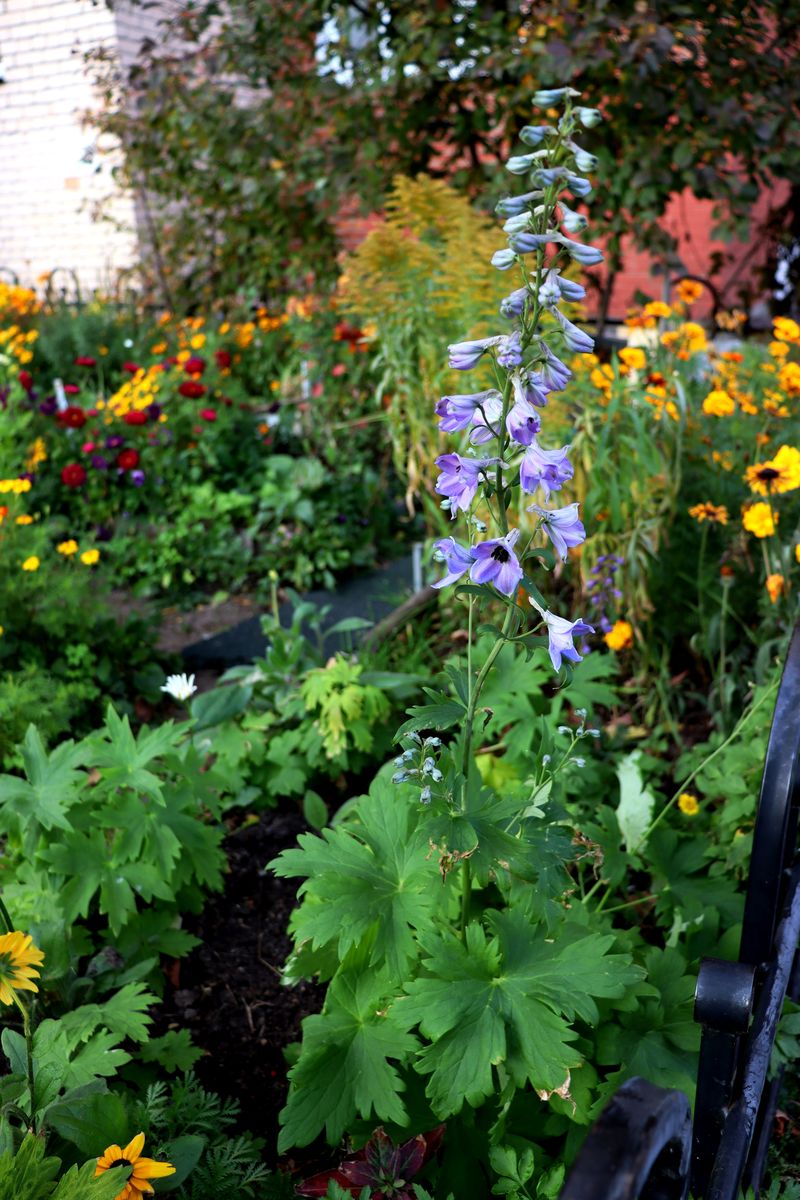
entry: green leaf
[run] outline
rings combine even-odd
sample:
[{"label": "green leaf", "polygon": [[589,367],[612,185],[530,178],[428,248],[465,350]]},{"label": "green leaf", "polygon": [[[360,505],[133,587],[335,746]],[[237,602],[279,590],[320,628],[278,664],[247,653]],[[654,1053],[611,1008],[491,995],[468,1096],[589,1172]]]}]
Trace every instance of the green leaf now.
[{"label": "green leaf", "polygon": [[163,1147],[163,1159],[175,1166],[175,1173],[160,1180],[156,1186],[159,1193],[172,1191],[180,1187],[198,1163],[206,1145],[205,1138],[195,1135],[184,1135],[173,1139]]},{"label": "green leaf", "polygon": [[308,943],[313,950],[333,943],[341,960],[353,948],[370,938],[372,965],[386,964],[401,979],[417,953],[416,933],[429,927],[443,892],[435,864],[430,859],[426,837],[417,826],[418,810],[385,779],[379,778],[357,808],[358,822],[324,829],[321,837],[305,833],[298,838],[298,848],[285,851],[270,865],[278,876],[307,878],[299,890],[304,901],[292,916],[291,927],[297,945]]},{"label": "green leaf", "polygon": [[50,1107],[47,1114],[47,1122],[63,1137],[77,1147],[81,1154],[95,1158],[102,1154],[106,1146],[114,1144],[125,1145],[129,1139],[128,1130],[129,1117],[124,1104],[119,1096],[106,1090],[102,1084],[103,1089],[81,1094],[72,1093]]},{"label": "green leaf", "polygon": [[9,830],[8,817],[12,814],[20,822],[23,832],[38,837],[37,825],[46,830],[55,828],[69,830],[71,826],[66,814],[70,806],[79,799],[78,786],[85,778],[84,773],[76,769],[86,761],[86,743],[76,744],[70,740],[62,742],[51,754],[47,754],[36,726],[30,725],[21,747],[21,751],[27,780],[11,775],[0,775],[0,811],[3,829]]},{"label": "green leaf", "polygon": [[617,821],[627,850],[629,854],[641,849],[643,840],[651,822],[655,803],[655,796],[644,784],[639,763],[641,759],[641,750],[634,750],[615,766],[620,788],[620,801],[616,811]]},{"label": "green leaf", "polygon": [[252,696],[252,686],[234,684],[215,687],[212,691],[194,696],[190,705],[190,712],[195,721],[194,733],[217,726],[244,711]]},{"label": "green leaf", "polygon": [[563,927],[553,941],[515,909],[504,913],[491,911],[486,914],[490,937],[478,923],[469,924],[464,942],[449,932],[425,940],[424,975],[406,985],[407,995],[391,1008],[399,1024],[408,1029],[417,1025],[429,1043],[418,1055],[417,1070],[431,1076],[426,1092],[437,1115],[443,1118],[459,1112],[465,1102],[475,1107],[498,1090],[492,1067],[502,1064],[517,1088],[530,1083],[535,1089],[549,1092],[562,1087],[582,1059],[571,1044],[577,1038],[568,1021],[578,1017],[591,1023],[599,1018],[595,998],[619,996],[643,974],[626,956],[607,954],[615,938]]},{"label": "green leaf", "polygon": [[169,1073],[188,1071],[202,1055],[202,1049],[191,1044],[191,1033],[186,1029],[170,1030],[160,1037],[151,1039],[138,1048],[137,1057],[143,1061],[157,1063],[161,1069]]},{"label": "green leaf", "polygon": [[106,717],[106,726],[91,742],[94,766],[101,770],[104,782],[108,785],[129,788],[149,796],[157,803],[163,803],[161,779],[147,768],[155,761],[177,747],[184,735],[170,720],[152,731],[145,725],[134,738],[127,715],[121,718],[109,704]]},{"label": "green leaf", "polygon": [[324,1013],[304,1019],[302,1051],[299,1060],[289,1073],[290,1087],[287,1104],[279,1116],[283,1125],[277,1146],[281,1154],[290,1147],[308,1145],[324,1128],[329,1142],[335,1144],[356,1117],[405,1125],[408,1119],[400,1095],[402,1084],[398,1071],[389,1060],[405,1062],[417,1047],[417,1040],[398,1026],[387,1009],[387,998],[393,994],[394,984],[387,972],[370,970],[363,972],[345,970],[333,980],[327,993]]},{"label": "green leaf", "polygon": [[50,1200],[115,1200],[124,1189],[130,1172],[128,1167],[120,1167],[104,1172],[100,1177],[95,1177],[96,1161],[91,1161],[80,1168],[72,1166],[60,1180]]},{"label": "green leaf", "polygon": [[466,710],[462,703],[450,699],[443,693],[437,693],[425,688],[426,693],[433,699],[434,703],[412,707],[407,710],[411,717],[398,729],[394,740],[398,741],[408,733],[427,729],[443,730],[451,727],[463,718]]},{"label": "green leaf", "polygon": [[322,798],[315,791],[308,789],[305,794],[303,801],[303,814],[308,824],[317,829],[323,829],[328,823],[329,815],[327,806]]},{"label": "green leaf", "polygon": [[95,1003],[81,1006],[65,1014],[61,1019],[62,1026],[72,1038],[78,1039],[102,1025],[115,1034],[121,1040],[127,1037],[140,1043],[146,1041],[152,1019],[147,1012],[148,1008],[158,1003],[158,997],[148,991],[142,982],[130,982],[101,1004]]}]

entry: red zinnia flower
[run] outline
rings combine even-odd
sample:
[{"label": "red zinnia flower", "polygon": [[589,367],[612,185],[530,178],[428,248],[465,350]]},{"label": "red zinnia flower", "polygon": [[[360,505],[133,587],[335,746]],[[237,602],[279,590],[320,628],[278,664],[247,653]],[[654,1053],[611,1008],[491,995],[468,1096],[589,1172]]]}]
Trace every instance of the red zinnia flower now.
[{"label": "red zinnia flower", "polygon": [[204,372],[206,368],[206,362],[203,358],[195,356],[189,358],[184,365],[184,369],[185,373],[191,376],[201,376]]},{"label": "red zinnia flower", "polygon": [[116,462],[118,467],[124,470],[130,470],[134,469],[138,466],[140,459],[139,453],[133,449],[124,449],[118,456]]},{"label": "red zinnia flower", "polygon": [[78,356],[74,361],[74,365],[85,367],[96,367],[96,359],[90,356]]},{"label": "red zinnia flower", "polygon": [[80,386],[73,384],[68,384],[64,385],[64,394],[71,395],[76,395],[80,393]]},{"label": "red zinnia flower", "polygon": [[186,380],[179,385],[178,390],[179,394],[187,398],[196,399],[202,397],[206,392],[205,386],[194,380]]},{"label": "red zinnia flower", "polygon": [[228,369],[231,365],[232,357],[229,351],[222,349],[218,349],[214,354],[217,365],[222,369]]},{"label": "red zinnia flower", "polygon": [[122,370],[126,372],[131,374],[135,374],[141,369],[137,363],[131,361],[127,361],[122,364]]},{"label": "red zinnia flower", "polygon": [[200,411],[199,416],[204,420],[208,422],[214,422],[217,418],[217,412],[213,409],[205,408]]},{"label": "red zinnia flower", "polygon": [[86,471],[82,465],[76,463],[72,463],[65,466],[61,472],[61,479],[63,484],[68,487],[75,488],[82,486],[86,479]]},{"label": "red zinnia flower", "polygon": [[58,414],[58,422],[69,428],[78,429],[82,427],[87,421],[87,416],[83,409],[75,405],[71,405]]},{"label": "red zinnia flower", "polygon": [[147,423],[148,418],[146,412],[142,410],[131,410],[123,415],[123,421],[130,426],[141,426]]},{"label": "red zinnia flower", "polygon": [[19,371],[18,377],[20,383],[26,391],[30,391],[33,385],[33,378],[29,371],[23,369]]}]

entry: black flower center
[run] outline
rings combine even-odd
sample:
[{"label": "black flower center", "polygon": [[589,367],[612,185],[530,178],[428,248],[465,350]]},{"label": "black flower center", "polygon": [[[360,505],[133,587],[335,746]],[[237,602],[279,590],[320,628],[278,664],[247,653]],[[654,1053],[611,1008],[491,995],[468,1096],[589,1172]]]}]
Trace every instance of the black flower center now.
[{"label": "black flower center", "polygon": [[757,473],[757,475],[760,480],[769,482],[780,477],[780,472],[772,467],[762,467]]},{"label": "black flower center", "polygon": [[130,1167],[133,1165],[130,1161],[123,1157],[118,1159],[111,1163],[109,1169],[113,1169],[119,1166],[123,1166]]},{"label": "black flower center", "polygon": [[510,557],[509,552],[502,546],[496,546],[491,553],[491,558],[501,563],[505,563],[509,561]]}]

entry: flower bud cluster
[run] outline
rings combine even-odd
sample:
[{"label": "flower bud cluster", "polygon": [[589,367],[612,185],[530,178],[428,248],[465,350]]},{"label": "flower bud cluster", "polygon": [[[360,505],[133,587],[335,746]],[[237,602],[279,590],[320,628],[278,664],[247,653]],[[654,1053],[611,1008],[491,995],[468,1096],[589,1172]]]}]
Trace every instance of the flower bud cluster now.
[{"label": "flower bud cluster", "polygon": [[412,732],[401,740],[402,753],[394,759],[395,772],[392,776],[392,783],[399,784],[414,781],[420,788],[420,801],[425,804],[430,803],[436,786],[443,782],[443,774],[438,764],[442,742],[438,737],[430,736],[422,739],[418,733]]},{"label": "flower bud cluster", "polygon": [[[584,299],[584,287],[563,274],[573,261],[587,267],[603,261],[602,252],[571,237],[586,228],[586,217],[574,207],[593,191],[584,173],[595,169],[598,160],[572,137],[581,128],[590,129],[602,118],[598,110],[572,104],[579,95],[572,87],[537,91],[533,102],[538,108],[564,105],[558,122],[525,126],[519,136],[530,152],[511,157],[505,165],[512,175],[529,176],[530,190],[501,200],[495,209],[503,220],[509,246],[494,253],[492,264],[501,271],[518,269],[522,283],[501,302],[500,315],[510,323],[512,331],[449,346],[449,366],[466,372],[489,360],[496,384],[480,391],[445,396],[435,405],[442,432],[466,435],[466,452],[449,452],[436,459],[440,474],[435,487],[452,519],[463,513],[475,530],[473,507],[481,499],[492,514],[495,536],[464,544],[449,536],[435,542],[435,557],[445,565],[445,574],[434,586],[445,587],[468,575],[473,584],[487,584],[511,598],[526,581],[525,563],[531,543],[519,550],[520,529],[509,526],[510,509],[521,491],[535,498],[526,510],[538,518],[536,530],[550,540],[555,554],[565,561],[570,548],[580,545],[586,537],[577,502],[557,507],[546,506],[573,476],[568,446],[552,447],[541,443],[542,415],[550,394],[564,389],[572,374],[560,355],[593,351],[593,339],[569,319],[559,306]],[[533,586],[531,601],[546,624],[552,666],[558,671],[563,659],[581,661],[572,639],[594,631],[582,620],[570,622],[542,607]]]}]

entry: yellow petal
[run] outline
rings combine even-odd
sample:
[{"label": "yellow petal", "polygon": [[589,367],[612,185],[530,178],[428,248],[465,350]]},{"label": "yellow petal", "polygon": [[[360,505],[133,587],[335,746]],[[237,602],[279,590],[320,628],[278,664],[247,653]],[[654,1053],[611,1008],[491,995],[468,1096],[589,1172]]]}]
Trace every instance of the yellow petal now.
[{"label": "yellow petal", "polygon": [[144,1133],[139,1133],[131,1140],[124,1150],[122,1156],[136,1166],[135,1162],[139,1157],[144,1146],[145,1138]]},{"label": "yellow petal", "polygon": [[114,1162],[123,1157],[123,1153],[119,1145],[113,1144],[106,1148],[103,1156],[98,1159],[98,1164],[107,1168]]},{"label": "yellow petal", "polygon": [[139,1187],[138,1178],[144,1179],[165,1177],[175,1172],[176,1168],[171,1164],[167,1162],[161,1162],[147,1158],[139,1158],[135,1165],[133,1179]]}]

